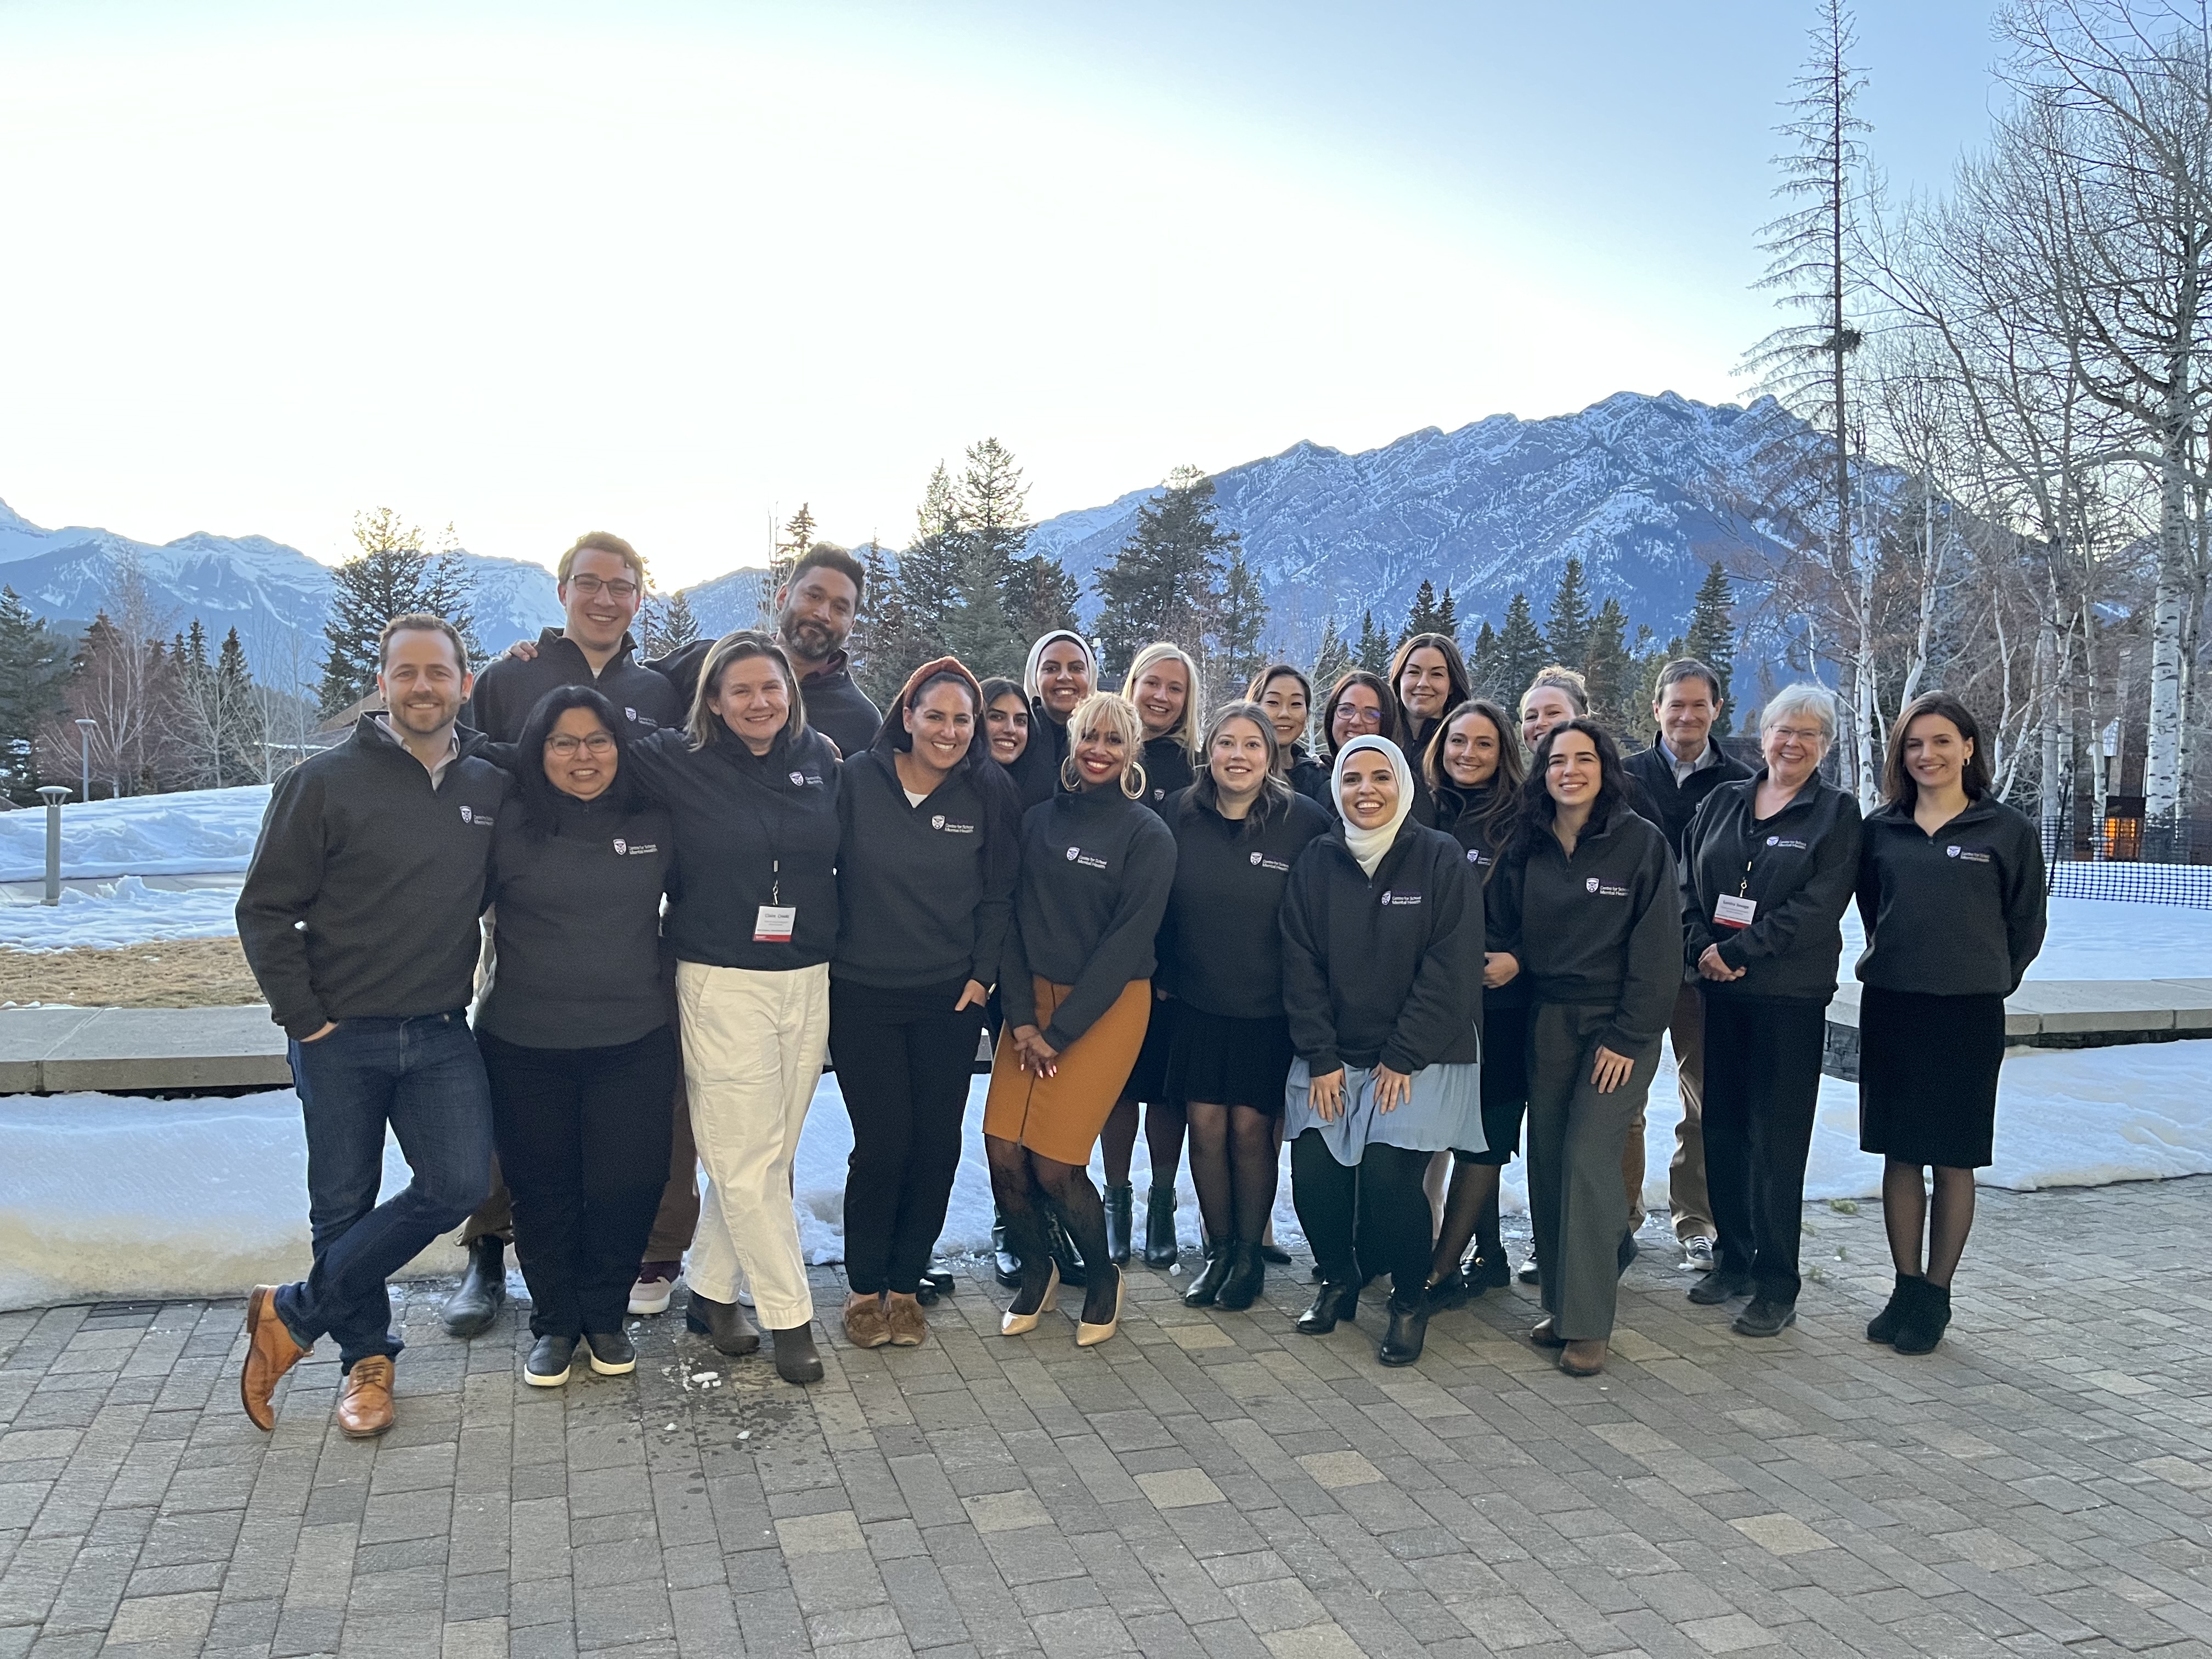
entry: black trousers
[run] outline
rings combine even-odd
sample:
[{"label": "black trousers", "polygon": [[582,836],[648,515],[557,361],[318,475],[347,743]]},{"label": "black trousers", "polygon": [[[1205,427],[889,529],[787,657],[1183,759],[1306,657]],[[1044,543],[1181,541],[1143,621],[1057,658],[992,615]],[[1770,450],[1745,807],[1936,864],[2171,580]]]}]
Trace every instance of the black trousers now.
[{"label": "black trousers", "polygon": [[1705,1133],[1707,1181],[1717,1234],[1717,1269],[1750,1274],[1760,1296],[1791,1303],[1798,1294],[1803,1185],[1817,1104],[1826,1029],[1826,1007],[1816,1002],[1719,995],[1704,994],[1705,1042]]},{"label": "black trousers", "polygon": [[1364,1277],[1389,1273],[1396,1297],[1418,1295],[1425,1284],[1433,1243],[1431,1210],[1421,1182],[1435,1152],[1405,1149],[1370,1141],[1355,1168],[1340,1164],[1316,1131],[1309,1129],[1291,1144],[1294,1207],[1325,1281],[1334,1284],[1358,1283]]},{"label": "black trousers", "polygon": [[843,983],[832,976],[829,1048],[854,1132],[844,1206],[846,1270],[854,1293],[915,1292],[944,1223],[960,1152],[961,1130],[984,1016],[981,1006],[953,1012],[966,981],[915,992],[886,990]]},{"label": "black trousers", "polygon": [[510,1044],[486,1032],[477,1033],[491,1090],[495,1140],[513,1200],[517,1255],[532,1299],[532,1334],[568,1337],[622,1330],[631,1287],[667,1180],[673,1128],[668,1107],[679,1066],[675,1035],[665,1026],[631,1043],[597,1048],[537,1048]]}]

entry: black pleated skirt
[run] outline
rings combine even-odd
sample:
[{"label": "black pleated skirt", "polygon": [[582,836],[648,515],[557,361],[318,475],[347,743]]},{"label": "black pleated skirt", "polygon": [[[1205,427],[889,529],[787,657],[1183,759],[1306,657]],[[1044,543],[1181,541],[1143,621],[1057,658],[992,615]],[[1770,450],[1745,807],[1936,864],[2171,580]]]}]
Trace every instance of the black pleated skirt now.
[{"label": "black pleated skirt", "polygon": [[1996,1093],[2005,1042],[2004,999],[2000,995],[1939,995],[1893,991],[1869,985],[1863,988],[1859,1011],[1861,1149],[1910,1164],[1976,1170],[1992,1164]]},{"label": "black pleated skirt", "polygon": [[1285,1110],[1285,1088],[1292,1053],[1285,1018],[1243,1019],[1212,1014],[1180,1004],[1166,1069],[1165,1099],[1182,1106],[1193,1102],[1249,1108],[1278,1116]]},{"label": "black pleated skirt", "polygon": [[1121,1097],[1146,1103],[1164,1102],[1170,1098],[1165,1092],[1169,1054],[1173,1032],[1183,1006],[1173,999],[1155,999],[1143,1044]]}]

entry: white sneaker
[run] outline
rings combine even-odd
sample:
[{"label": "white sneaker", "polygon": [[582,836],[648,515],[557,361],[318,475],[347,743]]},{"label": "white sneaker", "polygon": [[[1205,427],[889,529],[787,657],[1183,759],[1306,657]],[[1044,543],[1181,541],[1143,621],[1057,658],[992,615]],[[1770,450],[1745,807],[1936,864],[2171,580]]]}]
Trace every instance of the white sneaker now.
[{"label": "white sneaker", "polygon": [[630,1293],[627,1311],[633,1316],[651,1316],[665,1312],[670,1305],[673,1295],[681,1282],[681,1264],[673,1262],[644,1263]]},{"label": "white sneaker", "polygon": [[1683,1271],[1710,1272],[1715,1266],[1715,1240],[1704,1235],[1693,1235],[1682,1241]]}]

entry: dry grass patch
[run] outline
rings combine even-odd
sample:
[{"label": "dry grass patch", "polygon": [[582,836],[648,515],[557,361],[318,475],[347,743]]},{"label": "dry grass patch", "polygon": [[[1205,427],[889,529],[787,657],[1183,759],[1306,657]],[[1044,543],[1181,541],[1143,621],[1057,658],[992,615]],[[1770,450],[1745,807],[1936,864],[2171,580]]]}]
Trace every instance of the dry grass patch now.
[{"label": "dry grass patch", "polygon": [[248,969],[237,938],[168,940],[122,948],[83,948],[46,953],[0,949],[0,1002],[40,1002],[91,1006],[142,1007],[197,1007],[251,1005],[264,1000]]}]

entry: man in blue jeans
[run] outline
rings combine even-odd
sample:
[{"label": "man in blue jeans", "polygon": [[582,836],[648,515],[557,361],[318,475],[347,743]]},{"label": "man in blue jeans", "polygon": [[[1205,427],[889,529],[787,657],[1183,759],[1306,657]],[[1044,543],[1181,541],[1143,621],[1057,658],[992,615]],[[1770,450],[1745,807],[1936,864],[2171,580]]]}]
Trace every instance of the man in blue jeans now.
[{"label": "man in blue jeans", "polygon": [[[493,1140],[488,1083],[465,1014],[471,995],[492,830],[510,786],[503,771],[463,754],[456,720],[472,685],[460,637],[443,618],[416,613],[392,618],[381,631],[379,683],[389,712],[363,715],[348,742],[304,762],[276,786],[236,911],[242,947],[277,1023],[285,1029],[307,1134],[313,1267],[307,1280],[255,1289],[248,1305],[241,1398],[250,1419],[270,1429],[276,1383],[325,1334],[336,1339],[346,1371],[336,1416],[349,1437],[380,1435],[393,1424],[393,1361],[403,1346],[392,1328],[386,1279],[444,1231],[460,1224],[485,1197]],[[378,1205],[386,1127],[396,1135],[413,1176],[406,1188]]]}]

